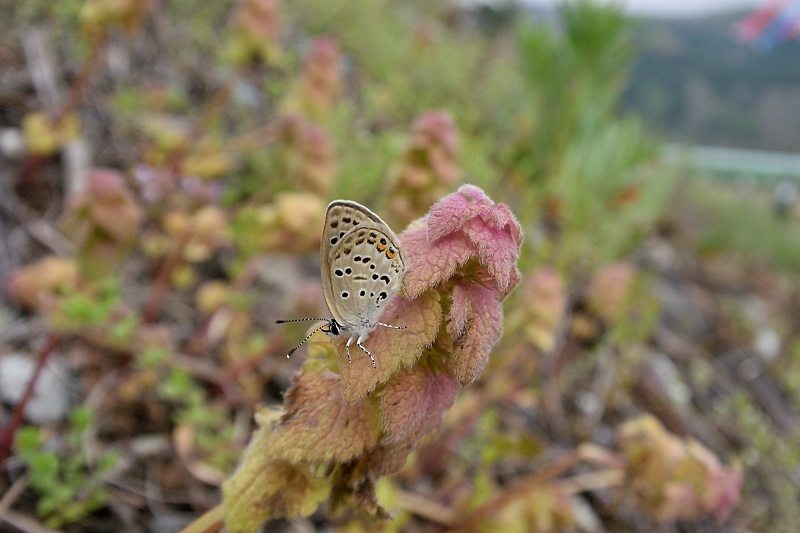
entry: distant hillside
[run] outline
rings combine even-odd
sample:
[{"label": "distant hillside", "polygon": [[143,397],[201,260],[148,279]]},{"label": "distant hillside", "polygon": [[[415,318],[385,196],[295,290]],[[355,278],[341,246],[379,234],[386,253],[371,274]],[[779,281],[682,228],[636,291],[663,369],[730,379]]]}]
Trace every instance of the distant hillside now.
[{"label": "distant hillside", "polygon": [[636,38],[641,48],[641,53],[630,74],[630,83],[623,102],[624,109],[641,114],[646,124],[671,141],[800,152],[800,45],[797,41],[780,45],[767,54],[735,40],[734,26],[746,13],[738,13],[729,15],[677,20],[639,20],[636,26]]}]

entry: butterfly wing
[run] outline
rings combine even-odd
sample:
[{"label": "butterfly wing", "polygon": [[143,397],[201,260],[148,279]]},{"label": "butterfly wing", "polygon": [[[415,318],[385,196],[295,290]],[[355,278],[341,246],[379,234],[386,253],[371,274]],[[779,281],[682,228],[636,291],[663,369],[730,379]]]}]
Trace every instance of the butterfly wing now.
[{"label": "butterfly wing", "polygon": [[404,266],[396,237],[390,228],[377,215],[358,203],[344,200],[336,200],[328,206],[322,240],[321,253],[321,274],[324,297],[334,319],[345,328],[370,326],[379,310],[402,285]]}]

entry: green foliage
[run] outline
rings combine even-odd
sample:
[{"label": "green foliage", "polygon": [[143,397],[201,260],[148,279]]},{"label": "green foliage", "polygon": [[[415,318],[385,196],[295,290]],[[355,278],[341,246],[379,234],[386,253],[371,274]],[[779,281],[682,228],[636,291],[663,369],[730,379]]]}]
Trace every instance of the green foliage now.
[{"label": "green foliage", "polygon": [[[616,119],[615,114],[623,82],[632,57],[626,22],[618,6],[603,6],[584,0],[564,3],[561,11],[565,34],[559,35],[550,26],[521,24],[518,31],[522,68],[527,84],[529,110],[533,121],[528,147],[536,151],[528,157],[525,173],[534,183],[557,171],[559,163],[573,141],[601,130]],[[645,148],[638,142],[631,150]]]},{"label": "green foliage", "polygon": [[723,254],[760,261],[787,273],[800,272],[800,233],[796,230],[794,217],[784,218],[776,216],[771,206],[771,195],[768,190],[754,188],[744,191],[738,188],[703,179],[694,179],[685,183],[685,194],[681,195],[688,215],[697,220],[694,226],[698,230],[692,232],[692,239],[701,252],[712,255]]},{"label": "green foliage", "polygon": [[68,287],[63,296],[58,299],[55,310],[50,317],[53,327],[63,332],[86,332],[100,329],[104,338],[113,345],[123,346],[134,337],[141,320],[138,313],[125,311],[124,297],[122,293],[121,280],[117,274],[109,274],[98,281],[78,288]]},{"label": "green foliage", "polygon": [[156,369],[166,364],[170,355],[169,349],[159,346],[152,346],[144,349],[138,356],[135,362],[136,366],[143,369]]},{"label": "green foliage", "polygon": [[93,291],[75,291],[65,296],[61,303],[61,310],[68,321],[78,324],[89,326],[94,326],[102,324],[108,320],[113,310],[122,300],[120,281],[116,276],[110,275],[95,286]]},{"label": "green foliage", "polygon": [[554,219],[562,233],[554,248],[541,247],[539,251],[567,271],[622,257],[648,233],[661,214],[674,182],[664,170],[652,166],[657,147],[647,136],[635,118],[617,116],[619,100],[632,55],[628,26],[618,6],[603,6],[584,0],[565,3],[562,8],[563,35],[548,27],[520,24],[517,34],[521,55],[521,67],[527,83],[526,117],[520,130],[519,140],[509,154],[514,166],[527,183],[523,198],[527,205],[541,204],[543,196],[550,204],[528,212],[530,217],[545,214]]},{"label": "green foliage", "polygon": [[228,472],[238,460],[238,450],[230,444],[235,436],[227,408],[222,404],[214,402],[208,398],[205,392],[189,373],[176,369],[168,372],[165,378],[157,387],[157,395],[163,400],[175,405],[176,409],[173,416],[175,423],[191,427],[196,452],[206,463],[222,472]]},{"label": "green foliage", "polygon": [[82,448],[82,435],[92,422],[92,413],[86,406],[75,408],[70,414],[70,425],[61,444],[54,447],[52,443],[42,442],[42,432],[34,427],[23,427],[16,432],[15,441],[16,452],[29,469],[29,486],[38,493],[37,511],[48,527],[57,528],[79,521],[107,504],[109,494],[104,484],[104,478],[116,465],[120,456],[116,451],[108,450],[91,459]]},{"label": "green foliage", "polygon": [[500,460],[537,457],[542,451],[542,444],[529,435],[517,432],[510,428],[503,428],[496,410],[489,410],[481,415],[477,422],[474,435],[465,448],[465,453],[476,453],[479,458],[479,463],[484,470],[490,468]]},{"label": "green foliage", "polygon": [[25,0],[27,1],[11,2],[11,13],[9,18],[15,20],[14,29],[19,32],[36,24],[49,23],[55,30],[58,38],[62,38],[74,32],[76,27],[83,0],[65,0],[54,3],[46,0]]},{"label": "green foliage", "polygon": [[715,405],[714,418],[721,427],[732,426],[748,437],[742,452],[742,459],[748,468],[745,490],[749,492],[761,489],[766,492],[767,497],[760,505],[752,507],[751,526],[756,529],[791,529],[796,519],[796,502],[800,495],[797,485],[780,473],[796,470],[800,464],[800,455],[797,450],[799,445],[797,436],[793,434],[781,435],[777,433],[768,417],[757,407],[746,393],[741,392],[724,399]]}]

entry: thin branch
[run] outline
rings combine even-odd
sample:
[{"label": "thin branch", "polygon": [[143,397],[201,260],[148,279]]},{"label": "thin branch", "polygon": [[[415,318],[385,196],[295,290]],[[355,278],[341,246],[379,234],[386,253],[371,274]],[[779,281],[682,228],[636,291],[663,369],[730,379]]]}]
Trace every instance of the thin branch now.
[{"label": "thin branch", "polygon": [[445,506],[435,501],[429,497],[402,491],[398,495],[397,506],[419,516],[436,523],[450,527],[454,526],[457,522],[457,510]]},{"label": "thin branch", "polygon": [[152,323],[157,319],[161,312],[164,300],[169,289],[171,275],[180,262],[183,250],[189,239],[189,232],[188,231],[180,235],[177,241],[160,265],[153,284],[149,300],[145,308],[143,319],[145,323]]},{"label": "thin branch", "polygon": [[6,460],[10,455],[16,429],[20,426],[24,417],[24,411],[27,404],[32,398],[36,383],[50,356],[61,343],[61,337],[52,333],[48,338],[44,346],[40,351],[38,356],[36,365],[24,392],[20,400],[16,405],[9,421],[3,431],[2,438],[0,438],[0,465],[4,464]]},{"label": "thin branch", "polygon": [[29,476],[26,472],[26,474],[17,479],[7,491],[0,501],[0,523],[2,523],[8,511],[25,489],[27,486]]},{"label": "thin branch", "polygon": [[222,505],[218,505],[205,513],[182,530],[181,533],[214,533],[222,530],[224,523],[224,511]]}]

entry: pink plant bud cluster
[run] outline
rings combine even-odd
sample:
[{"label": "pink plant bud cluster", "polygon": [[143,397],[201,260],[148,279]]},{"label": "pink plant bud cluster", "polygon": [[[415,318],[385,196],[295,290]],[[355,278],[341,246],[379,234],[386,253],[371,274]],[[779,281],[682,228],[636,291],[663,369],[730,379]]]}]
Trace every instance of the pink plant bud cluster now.
[{"label": "pink plant bud cluster", "polygon": [[36,262],[28,264],[13,272],[8,278],[6,287],[10,297],[18,305],[27,309],[43,311],[50,307],[58,297],[66,292],[74,291],[79,282],[79,272],[77,263],[71,259],[53,256],[48,256]]},{"label": "pink plant bud cluster", "polygon": [[280,40],[281,23],[280,0],[240,0],[234,12],[232,24],[233,34],[228,44],[230,57],[237,65],[245,64],[254,59],[258,59],[267,64],[276,64],[280,62],[282,55]]},{"label": "pink plant bud cluster", "polygon": [[331,38],[324,37],[314,40],[305,58],[302,74],[283,104],[283,112],[287,114],[298,114],[315,121],[320,121],[327,117],[334,105],[340,93],[342,81],[341,60],[341,53],[337,42]]},{"label": "pink plant bud cluster", "polygon": [[605,266],[595,273],[590,282],[587,293],[587,308],[606,322],[612,322],[618,319],[625,310],[630,296],[629,292],[636,273],[635,268],[630,262],[620,261]]},{"label": "pink plant bud cluster", "polygon": [[281,417],[262,418],[259,429],[237,472],[223,486],[226,525],[230,531],[254,530],[267,517],[308,515],[323,499],[330,502],[332,510],[357,508],[371,516],[387,516],[376,502],[374,479],[401,469],[407,458],[440,424],[461,386],[473,381],[485,367],[491,349],[502,333],[502,299],[519,283],[520,275],[516,265],[522,241],[521,227],[506,205],[496,204],[477,187],[465,186],[435,203],[427,216],[412,223],[399,237],[405,265],[405,294],[392,297],[377,320],[406,327],[402,330],[376,327],[364,344],[375,356],[377,369],[365,353],[351,349],[352,362],[348,363],[344,339],[315,335],[309,343],[309,357],[292,382]]},{"label": "pink plant bud cluster", "polygon": [[461,173],[456,160],[458,148],[458,133],[452,117],[444,111],[432,110],[421,115],[412,126],[406,148],[399,159],[389,171],[390,199],[387,206],[389,218],[395,223],[405,224],[424,213],[435,201],[461,179]]},{"label": "pink plant bud cluster", "polygon": [[333,145],[327,132],[322,128],[299,115],[288,115],[280,119],[278,125],[279,158],[284,179],[299,190],[316,194],[322,197],[327,197],[335,184],[336,162]]},{"label": "pink plant bud cluster", "polygon": [[526,339],[544,352],[552,350],[555,344],[556,336],[564,318],[567,304],[566,288],[560,275],[552,269],[544,268],[532,273],[523,284],[520,303],[523,316],[522,325]]},{"label": "pink plant bud cluster", "polygon": [[659,520],[670,521],[681,519],[696,520],[711,516],[722,522],[726,520],[739,501],[743,480],[741,465],[725,467],[713,453],[699,442],[690,438],[682,439],[668,432],[655,417],[647,415],[624,424],[619,430],[622,452],[627,461],[628,484],[635,498]]},{"label": "pink plant bud cluster", "polygon": [[139,229],[144,219],[144,212],[127,188],[121,175],[114,171],[101,169],[95,169],[88,174],[86,189],[72,197],[66,211],[63,221],[64,230],[78,247],[78,256],[83,274],[90,279],[104,274],[126,257],[136,243],[139,233]]}]

